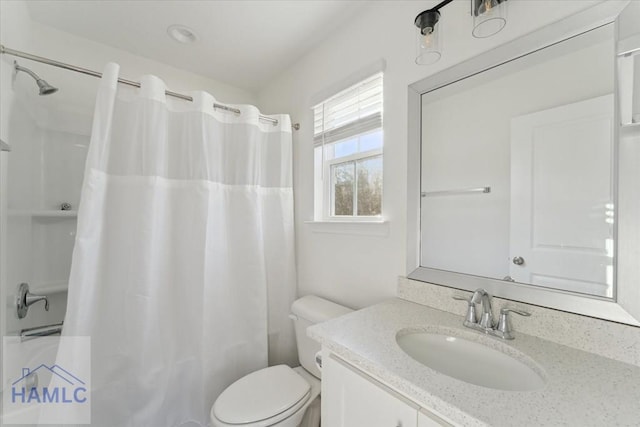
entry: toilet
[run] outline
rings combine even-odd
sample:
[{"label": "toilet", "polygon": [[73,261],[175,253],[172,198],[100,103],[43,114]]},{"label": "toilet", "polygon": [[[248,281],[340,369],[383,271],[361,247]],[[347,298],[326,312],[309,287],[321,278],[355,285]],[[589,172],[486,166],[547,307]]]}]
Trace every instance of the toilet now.
[{"label": "toilet", "polygon": [[211,422],[213,427],[297,427],[304,423],[304,427],[318,427],[320,423],[320,370],[316,364],[316,355],[320,350],[320,345],[306,335],[307,327],[348,313],[353,310],[316,296],[308,295],[297,300],[292,304],[290,317],[294,323],[298,353],[301,366],[294,368],[284,365],[271,366],[251,373],[239,379],[224,390],[216,400],[211,409]]}]

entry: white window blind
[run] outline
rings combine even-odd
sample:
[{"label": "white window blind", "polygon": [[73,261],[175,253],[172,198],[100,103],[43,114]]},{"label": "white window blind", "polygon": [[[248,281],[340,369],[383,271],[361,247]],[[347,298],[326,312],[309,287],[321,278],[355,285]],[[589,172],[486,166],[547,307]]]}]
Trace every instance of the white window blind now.
[{"label": "white window blind", "polygon": [[383,73],[378,73],[342,91],[313,107],[314,113],[314,146],[332,143],[374,130],[382,127],[383,95]]}]

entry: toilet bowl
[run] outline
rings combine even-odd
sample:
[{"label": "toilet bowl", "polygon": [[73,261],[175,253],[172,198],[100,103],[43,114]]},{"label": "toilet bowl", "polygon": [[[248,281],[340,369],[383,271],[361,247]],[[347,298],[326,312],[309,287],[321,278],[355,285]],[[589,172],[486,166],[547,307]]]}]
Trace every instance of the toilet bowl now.
[{"label": "toilet bowl", "polygon": [[294,322],[299,358],[301,366],[294,368],[284,365],[271,366],[251,373],[239,379],[224,390],[216,400],[211,409],[211,422],[213,427],[298,427],[305,420],[305,427],[319,427],[319,399],[321,384],[320,379],[321,373],[315,362],[315,355],[320,349],[320,345],[306,336],[306,327],[348,313],[352,310],[316,296],[305,296],[293,302],[291,318]]},{"label": "toilet bowl", "polygon": [[308,407],[320,394],[320,381],[306,372],[300,367],[293,369],[285,365],[278,365],[254,372],[240,379],[227,388],[217,399],[211,410],[212,427],[229,427],[233,426],[254,427],[276,426],[281,427],[295,427],[299,426]]}]

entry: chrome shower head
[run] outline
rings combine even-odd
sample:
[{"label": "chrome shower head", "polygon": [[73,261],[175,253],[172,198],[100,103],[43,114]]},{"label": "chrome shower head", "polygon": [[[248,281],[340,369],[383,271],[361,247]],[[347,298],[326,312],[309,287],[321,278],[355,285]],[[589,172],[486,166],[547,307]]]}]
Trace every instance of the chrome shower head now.
[{"label": "chrome shower head", "polygon": [[42,95],[47,95],[52,94],[58,91],[58,88],[51,86],[49,83],[42,79],[37,79],[36,82],[39,88],[39,94]]},{"label": "chrome shower head", "polygon": [[36,82],[39,88],[39,95],[47,95],[52,94],[58,91],[58,88],[52,86],[47,82],[43,79],[42,79],[35,73],[29,69],[21,66],[15,60],[14,63],[15,72],[23,71],[32,77]]}]

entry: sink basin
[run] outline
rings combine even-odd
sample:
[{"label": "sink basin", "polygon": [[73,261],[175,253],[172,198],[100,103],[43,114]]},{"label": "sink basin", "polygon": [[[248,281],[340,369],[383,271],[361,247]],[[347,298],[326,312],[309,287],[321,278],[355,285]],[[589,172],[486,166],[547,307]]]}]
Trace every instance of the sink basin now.
[{"label": "sink basin", "polygon": [[399,333],[396,338],[401,349],[415,360],[428,367],[441,373],[472,384],[500,390],[521,391],[530,391],[540,389],[544,386],[545,382],[542,376],[533,368],[511,356],[482,344],[451,335],[426,332],[414,332],[405,334]]}]

